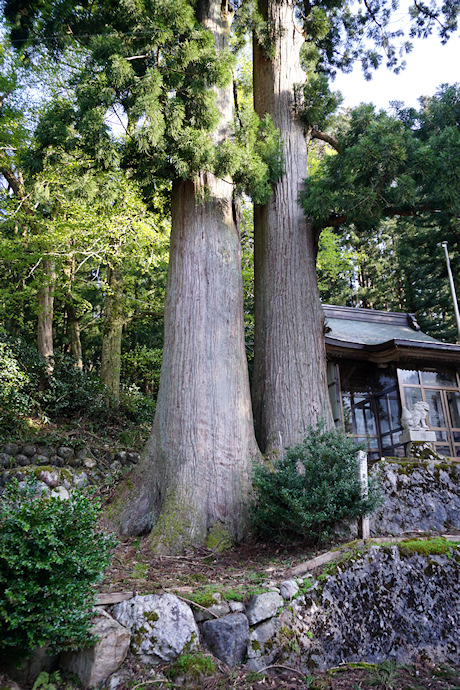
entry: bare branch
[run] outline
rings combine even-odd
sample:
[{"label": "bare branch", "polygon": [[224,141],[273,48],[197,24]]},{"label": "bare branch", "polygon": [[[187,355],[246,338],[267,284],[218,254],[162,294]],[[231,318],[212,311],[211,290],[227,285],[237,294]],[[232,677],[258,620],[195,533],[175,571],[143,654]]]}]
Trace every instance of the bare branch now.
[{"label": "bare branch", "polygon": [[338,152],[340,153],[342,152],[336,139],[332,136],[318,130],[313,127],[310,132],[311,133],[311,137],[316,139],[321,140],[327,143]]}]

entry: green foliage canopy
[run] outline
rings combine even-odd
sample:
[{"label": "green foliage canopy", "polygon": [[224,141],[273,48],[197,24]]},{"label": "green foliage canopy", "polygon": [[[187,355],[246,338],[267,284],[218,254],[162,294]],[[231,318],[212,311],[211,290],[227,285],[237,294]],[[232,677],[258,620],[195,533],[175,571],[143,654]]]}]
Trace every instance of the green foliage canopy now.
[{"label": "green foliage canopy", "polygon": [[399,104],[394,115],[376,111],[374,105],[361,105],[351,111],[348,117],[341,121],[336,137],[338,154],[324,156],[320,165],[307,181],[303,200],[305,211],[321,227],[351,224],[364,229],[378,226],[382,219],[396,215],[407,217],[436,215],[438,224],[457,216],[460,211],[460,86],[443,85],[432,98],[423,99],[420,111],[405,109]]}]

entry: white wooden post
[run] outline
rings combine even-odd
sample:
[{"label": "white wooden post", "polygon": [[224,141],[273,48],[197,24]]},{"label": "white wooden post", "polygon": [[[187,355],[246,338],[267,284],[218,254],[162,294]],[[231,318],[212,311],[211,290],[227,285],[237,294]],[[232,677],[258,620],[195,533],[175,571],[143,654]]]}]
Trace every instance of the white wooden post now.
[{"label": "white wooden post", "polygon": [[[357,453],[359,464],[359,473],[361,484],[361,491],[363,499],[368,497],[368,474],[367,453],[361,450]],[[364,540],[369,539],[370,535],[370,530],[369,517],[365,516],[358,519],[358,537]]]}]

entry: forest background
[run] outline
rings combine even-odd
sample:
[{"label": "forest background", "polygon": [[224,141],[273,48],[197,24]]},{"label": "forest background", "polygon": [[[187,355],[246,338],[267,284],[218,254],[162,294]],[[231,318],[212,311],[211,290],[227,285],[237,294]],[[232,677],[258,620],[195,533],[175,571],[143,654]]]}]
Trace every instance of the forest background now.
[{"label": "forest background", "polygon": [[[340,96],[329,89],[333,73],[360,61],[366,76],[382,63],[398,72],[410,43],[391,23],[392,7],[383,2],[352,5],[330,2],[295,6],[285,2],[238,5],[232,37],[233,8],[221,6],[218,20],[214,3],[161,2],[86,5],[6,2],[2,56],[0,172],[3,177],[0,275],[3,373],[2,425],[8,432],[33,410],[39,419],[87,417],[100,426],[123,418],[133,423],[124,440],[131,440],[134,429],[151,423],[159,382],[164,340],[165,297],[171,220],[186,210],[185,222],[199,231],[222,223],[209,200],[225,197],[241,236],[245,350],[252,379],[257,440],[262,451],[273,447],[279,422],[267,398],[281,394],[266,373],[271,356],[295,361],[295,338],[273,353],[254,325],[254,300],[259,298],[259,321],[276,342],[267,309],[271,288],[262,259],[258,289],[253,286],[254,224],[251,201],[256,203],[255,226],[281,227],[271,200],[285,179],[295,201],[298,187],[309,174],[302,197],[312,245],[308,260],[316,261],[316,272],[304,264],[298,270],[282,251],[270,271],[278,277],[296,274],[289,288],[291,303],[278,310],[282,337],[295,319],[301,340],[323,329],[315,307],[305,309],[302,299],[291,301],[307,282],[310,296],[317,288],[324,303],[416,312],[423,330],[451,342],[456,336],[446,271],[438,245],[448,241],[454,275],[459,271],[459,87],[445,85],[414,109],[395,103],[387,114],[370,105],[339,111]],[[294,157],[266,90],[290,30],[302,37],[289,45],[294,58],[286,89],[292,102],[285,107],[289,122],[308,143],[308,159],[297,164],[295,186],[288,170]],[[458,3],[436,6],[413,5],[411,31],[417,37],[437,31],[444,41],[457,29]],[[180,233],[174,244],[180,265],[170,271],[170,320],[191,324],[198,296],[189,296],[189,320],[174,310],[187,273]],[[218,348],[197,365],[197,377],[211,380],[227,358],[233,333],[230,328]],[[302,386],[312,395],[315,380],[323,381],[321,352],[302,364],[304,372],[289,392]],[[177,364],[185,353],[163,366],[171,393],[185,379]],[[216,307],[208,324],[200,322],[201,343],[226,330],[214,320]],[[248,461],[257,453],[247,431],[238,431],[245,449],[234,452]],[[303,430],[322,413],[321,393],[318,401],[309,400]],[[223,408],[246,387],[242,365]],[[247,42],[251,32],[255,39],[254,86]],[[239,251],[230,241],[221,254],[236,258]],[[161,452],[151,443],[150,456],[167,455],[160,439]],[[229,271],[227,284],[238,286],[239,278]],[[301,393],[293,418],[302,410]],[[167,432],[178,441],[181,431]],[[291,440],[283,428],[282,442]]]}]

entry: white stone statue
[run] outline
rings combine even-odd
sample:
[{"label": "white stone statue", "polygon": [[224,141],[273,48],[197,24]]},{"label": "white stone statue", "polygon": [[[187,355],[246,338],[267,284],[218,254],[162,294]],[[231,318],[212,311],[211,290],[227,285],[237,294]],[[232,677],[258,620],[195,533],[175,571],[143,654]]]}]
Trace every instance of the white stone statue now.
[{"label": "white stone statue", "polygon": [[413,430],[428,430],[429,428],[426,419],[429,410],[429,406],[426,402],[420,401],[414,404],[412,410],[410,410],[406,407],[402,407],[401,422],[402,429]]}]

